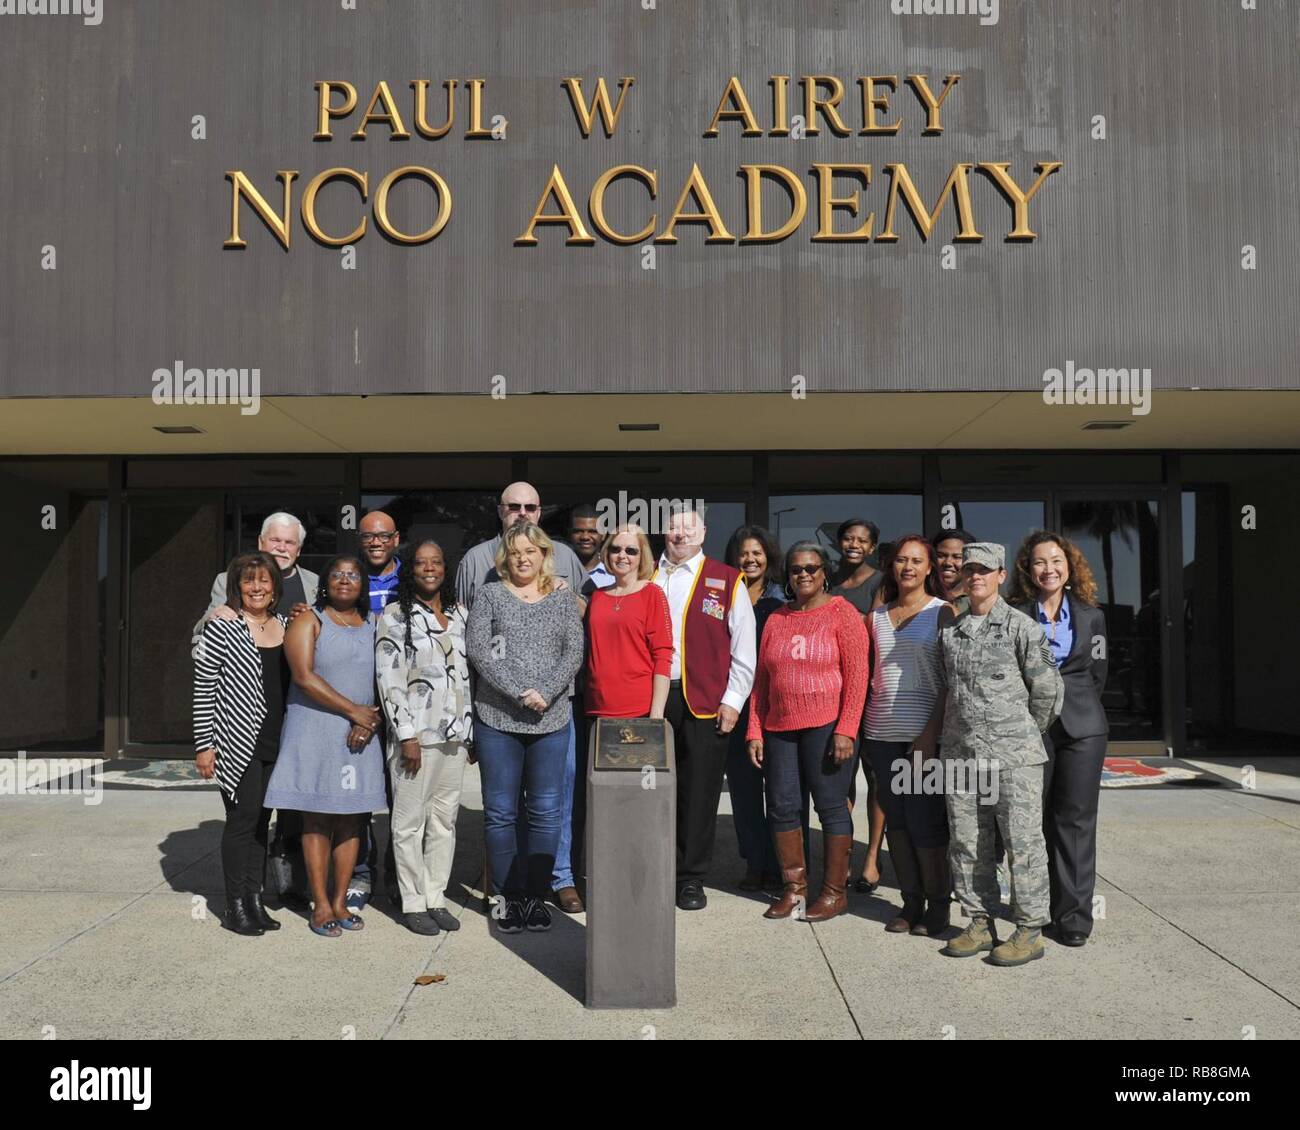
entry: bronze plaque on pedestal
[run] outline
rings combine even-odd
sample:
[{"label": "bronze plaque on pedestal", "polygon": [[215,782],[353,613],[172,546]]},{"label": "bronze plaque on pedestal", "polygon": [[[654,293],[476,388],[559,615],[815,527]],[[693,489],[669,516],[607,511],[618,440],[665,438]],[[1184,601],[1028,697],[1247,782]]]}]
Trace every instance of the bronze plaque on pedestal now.
[{"label": "bronze plaque on pedestal", "polygon": [[665,733],[666,724],[663,720],[598,718],[596,724],[594,770],[630,770],[639,771],[649,766],[657,771],[668,771]]}]

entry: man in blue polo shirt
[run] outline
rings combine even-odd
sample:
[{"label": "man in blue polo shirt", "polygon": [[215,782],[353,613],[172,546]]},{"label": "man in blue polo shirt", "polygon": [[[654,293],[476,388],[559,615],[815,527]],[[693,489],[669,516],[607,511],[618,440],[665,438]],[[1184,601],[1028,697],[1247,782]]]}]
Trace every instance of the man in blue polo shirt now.
[{"label": "man in blue polo shirt", "polygon": [[[400,535],[392,517],[382,511],[373,511],[361,518],[359,534],[361,556],[368,575],[372,615],[377,619],[388,603],[397,599],[397,587],[400,577],[401,560],[396,556]],[[355,912],[365,907],[373,888],[373,878],[377,863],[376,841],[368,818],[363,824],[358,860],[346,896],[347,906]],[[390,902],[397,902],[396,868],[390,835],[384,858],[385,883]],[[385,773],[385,785],[391,811],[391,783]]]}]

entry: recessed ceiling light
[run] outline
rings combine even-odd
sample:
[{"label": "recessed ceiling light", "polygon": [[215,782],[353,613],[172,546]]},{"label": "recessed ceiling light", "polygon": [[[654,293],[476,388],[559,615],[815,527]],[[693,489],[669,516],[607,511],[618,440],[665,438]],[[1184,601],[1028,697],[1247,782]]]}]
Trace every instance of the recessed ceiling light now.
[{"label": "recessed ceiling light", "polygon": [[1082,430],[1120,430],[1131,426],[1133,421],[1129,420],[1101,420],[1097,421],[1092,421],[1082,425]]},{"label": "recessed ceiling light", "polygon": [[204,430],[198,427],[191,425],[180,425],[176,426],[154,426],[154,430],[160,433],[168,435],[191,434],[203,434]]},{"label": "recessed ceiling light", "polygon": [[660,431],[660,424],[656,423],[619,423],[618,429],[625,432],[646,431]]}]

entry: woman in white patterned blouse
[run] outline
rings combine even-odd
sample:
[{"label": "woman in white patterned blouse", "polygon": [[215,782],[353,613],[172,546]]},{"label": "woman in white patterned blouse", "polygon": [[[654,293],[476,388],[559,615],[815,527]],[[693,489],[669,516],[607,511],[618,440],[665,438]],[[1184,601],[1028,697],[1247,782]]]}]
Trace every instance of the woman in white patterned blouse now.
[{"label": "woman in white patterned blouse", "polygon": [[400,579],[397,601],[389,604],[381,617],[376,643],[376,671],[387,728],[387,759],[393,792],[391,830],[404,922],[414,933],[428,935],[459,928],[459,921],[446,907],[445,887],[450,879],[463,775],[473,734],[465,637],[465,615],[448,586],[444,555],[436,541],[423,541],[417,547]]}]

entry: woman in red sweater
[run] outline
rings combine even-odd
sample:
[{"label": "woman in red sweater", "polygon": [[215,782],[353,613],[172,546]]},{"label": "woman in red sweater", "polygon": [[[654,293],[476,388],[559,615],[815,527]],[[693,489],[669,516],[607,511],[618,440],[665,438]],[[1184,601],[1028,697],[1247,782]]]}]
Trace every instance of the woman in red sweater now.
[{"label": "woman in red sweater", "polygon": [[823,890],[802,916],[809,921],[823,921],[845,912],[845,886],[854,831],[846,800],[856,766],[855,743],[867,694],[870,643],[861,615],[842,597],[830,595],[829,560],[818,544],[801,540],[787,552],[785,564],[787,604],[772,613],[765,624],[750,705],[748,742],[751,759],[765,774],[768,814],[784,884],[782,898],[764,913],[767,918],[786,918],[806,903],[807,877],[800,820],[801,798],[805,789],[811,793],[822,828],[824,851]]},{"label": "woman in red sweater", "polygon": [[649,582],[655,568],[647,535],[635,525],[621,525],[606,537],[600,556],[615,578],[613,585],[592,592],[586,614],[587,642],[585,709],[590,717],[639,718],[663,718],[669,687],[673,642],[669,605],[661,588]]}]

